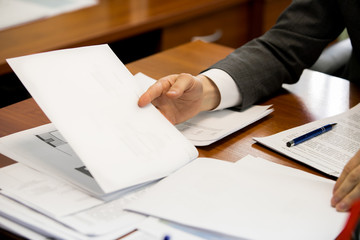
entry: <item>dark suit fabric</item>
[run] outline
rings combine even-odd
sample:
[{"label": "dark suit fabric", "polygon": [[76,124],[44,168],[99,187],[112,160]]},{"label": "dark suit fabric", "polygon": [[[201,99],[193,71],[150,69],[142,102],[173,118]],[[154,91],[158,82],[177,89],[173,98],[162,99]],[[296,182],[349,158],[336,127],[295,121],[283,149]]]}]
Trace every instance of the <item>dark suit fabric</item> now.
[{"label": "dark suit fabric", "polygon": [[270,96],[280,89],[283,83],[295,83],[299,78],[303,70],[313,65],[325,47],[331,42],[337,38],[342,31],[346,28],[352,43],[353,51],[351,58],[342,77],[352,81],[360,82],[360,0],[294,0],[290,6],[282,13],[274,27],[262,36],[249,42],[236,50],[228,56],[211,67],[221,69],[228,73],[235,81],[242,95],[242,108],[248,107],[263,98]]}]

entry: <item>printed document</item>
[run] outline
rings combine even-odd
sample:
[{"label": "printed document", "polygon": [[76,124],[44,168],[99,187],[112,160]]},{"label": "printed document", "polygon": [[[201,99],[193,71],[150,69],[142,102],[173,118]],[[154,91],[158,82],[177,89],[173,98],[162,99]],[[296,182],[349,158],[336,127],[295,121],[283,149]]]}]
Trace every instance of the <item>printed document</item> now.
[{"label": "printed document", "polygon": [[334,181],[310,174],[303,171],[284,166],[259,158],[248,156],[235,163],[206,158],[199,158],[180,169],[155,185],[140,198],[124,207],[129,210],[160,218],[184,225],[246,239],[274,239],[278,240],[297,239],[334,239],[341,232],[348,217],[348,213],[340,213],[330,206],[330,202]]},{"label": "printed document", "polygon": [[[0,195],[9,197],[8,201],[4,196],[3,201],[10,202],[12,198],[19,204],[23,204],[23,207],[18,207],[16,211],[27,216],[19,219],[15,213],[10,212],[6,203],[0,205],[0,216],[10,219],[15,223],[24,225],[31,229],[39,229],[54,222],[58,222],[62,229],[69,232],[75,231],[84,236],[102,236],[114,233],[118,234],[116,237],[120,236],[134,230],[139,223],[143,221],[147,217],[133,213],[124,211],[123,206],[141,196],[152,184],[144,186],[124,194],[116,199],[108,202],[102,201],[87,194],[70,184],[66,182],[30,168],[20,163],[16,163],[0,169]],[[54,223],[54,228],[49,227],[47,230],[51,236],[56,235],[56,230],[57,224]],[[42,215],[35,221],[31,220],[34,215]],[[21,210],[28,208],[25,213]]]},{"label": "printed document", "polygon": [[[211,230],[206,230],[188,226],[183,225],[175,223],[176,222],[168,221],[163,219],[152,217],[147,217],[144,221],[139,224],[137,229],[140,233],[153,238],[145,240],[155,240],[164,239],[164,236],[169,236],[171,240],[220,240],[218,239],[227,240],[244,240],[243,238],[239,238],[230,236],[226,234],[222,234]],[[123,240],[131,240],[126,238]]]},{"label": "printed document", "polygon": [[7,61],[27,89],[50,120],[52,124],[2,137],[0,141],[0,152],[8,157],[49,174],[60,176],[99,197],[108,197],[121,190],[126,190],[132,187],[162,178],[195,159],[198,155],[196,148],[152,105],[142,108],[138,107],[137,103],[141,92],[133,76],[122,63],[108,45],[97,45],[92,46],[54,51],[9,59]]},{"label": "printed document", "polygon": [[[343,113],[329,118],[319,120],[266,137],[262,137],[254,138],[256,141],[295,160],[302,162],[323,172],[332,176],[339,177],[345,165],[350,159],[360,148],[360,104]],[[332,130],[299,144],[291,147],[286,146],[287,142],[295,138],[330,123],[337,123]]]},{"label": "printed document", "polygon": [[[79,232],[77,226],[67,226],[57,219],[50,218],[38,212],[33,210],[18,202],[4,196],[5,195],[0,195],[0,215],[5,218],[8,222],[1,222],[0,225],[4,224],[6,228],[16,225],[20,234],[23,234],[24,230],[18,228],[21,227],[26,227],[27,230],[35,232],[48,238],[61,239],[88,240],[91,239],[103,240],[115,239],[134,230],[135,226],[130,221],[127,226],[125,225],[116,228],[113,227],[111,231],[100,235],[94,234],[89,234],[89,235]],[[87,229],[91,231],[90,224],[94,224],[93,228],[100,228],[96,225],[95,216],[88,220],[87,218],[82,219],[84,227],[87,223],[89,225]],[[26,239],[31,236],[25,235]],[[96,222],[101,222],[101,218]],[[111,219],[109,215],[107,219]],[[115,214],[110,215],[115,216]]]},{"label": "printed document", "polygon": [[209,111],[200,113],[194,117],[184,122],[177,125],[176,126],[177,129],[196,146],[206,146],[215,142],[247,126],[251,124],[273,112],[273,109],[270,109],[271,105],[264,106],[256,105],[242,111],[237,111],[228,109],[224,109],[215,111]]}]

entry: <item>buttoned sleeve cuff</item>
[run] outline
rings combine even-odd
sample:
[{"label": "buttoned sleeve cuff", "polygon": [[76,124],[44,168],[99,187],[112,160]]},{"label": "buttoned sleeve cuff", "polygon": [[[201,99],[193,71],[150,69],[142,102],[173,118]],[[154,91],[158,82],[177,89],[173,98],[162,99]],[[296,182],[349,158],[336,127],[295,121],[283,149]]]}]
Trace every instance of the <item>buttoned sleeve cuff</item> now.
[{"label": "buttoned sleeve cuff", "polygon": [[236,106],[241,104],[242,98],[241,94],[235,82],[229,74],[222,70],[218,69],[210,69],[206,71],[201,73],[203,75],[207,77],[213,81],[219,90],[221,99],[220,100],[220,104],[214,109],[212,110],[218,110],[222,109]]}]

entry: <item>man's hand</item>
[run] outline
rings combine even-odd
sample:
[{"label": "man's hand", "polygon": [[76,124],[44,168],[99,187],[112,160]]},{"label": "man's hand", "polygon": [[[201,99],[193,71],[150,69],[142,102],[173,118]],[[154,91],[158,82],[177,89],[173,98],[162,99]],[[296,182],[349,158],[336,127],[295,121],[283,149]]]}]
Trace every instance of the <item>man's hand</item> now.
[{"label": "man's hand", "polygon": [[213,82],[204,76],[200,75],[196,77],[189,74],[180,74],[170,75],[160,79],[154,84],[139,98],[138,106],[143,107],[150,103],[160,110],[163,115],[173,124],[177,124],[185,121],[196,115],[201,111],[210,110],[216,107],[220,101],[220,94],[217,88]]},{"label": "man's hand", "polygon": [[360,199],[360,150],[349,161],[345,166],[343,171],[337,181],[334,187],[333,194],[331,201],[331,205],[336,208],[337,211],[348,211],[356,200]]}]

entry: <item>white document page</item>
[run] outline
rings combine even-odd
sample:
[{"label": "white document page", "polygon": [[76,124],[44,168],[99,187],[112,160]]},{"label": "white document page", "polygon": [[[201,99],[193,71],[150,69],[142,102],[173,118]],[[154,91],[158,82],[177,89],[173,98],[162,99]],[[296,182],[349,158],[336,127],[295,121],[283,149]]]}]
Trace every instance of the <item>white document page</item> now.
[{"label": "white document page", "polygon": [[69,49],[31,55],[7,60],[12,68],[39,105],[84,164],[104,192],[109,193],[132,186],[157,179],[165,176],[197,157],[197,149],[152,105],[140,109],[136,104],[141,93],[139,88],[131,74],[107,45],[98,45],[87,47]]},{"label": "white document page", "polygon": [[127,206],[126,209],[147,214],[186,225],[247,239],[334,239],[341,231],[346,221],[348,213],[340,213],[330,206],[330,200],[332,195],[333,181],[298,170],[269,162],[265,160],[252,157],[243,158],[238,164],[213,159],[199,158],[158,183],[141,198]]},{"label": "white document page", "polygon": [[48,175],[66,180],[97,196],[102,195],[101,198],[105,198],[101,189],[91,174],[83,163],[54,125],[50,123],[0,138],[0,152],[8,157],[26,165],[37,169],[47,174]]},{"label": "white document page", "polygon": [[160,240],[154,236],[144,232],[138,230],[134,232],[133,233],[126,236],[121,239],[123,240]]},{"label": "white document page", "polygon": [[145,186],[123,195],[115,200],[107,202],[101,201],[84,193],[63,181],[51,177],[30,168],[20,163],[17,163],[0,169],[0,193],[25,205],[85,235],[101,235],[110,233],[116,231],[117,233],[122,230],[126,233],[134,229],[139,222],[143,221],[145,217],[141,215],[124,211],[123,205],[141,196],[151,185]]},{"label": "white document page", "polygon": [[91,235],[100,236],[104,234],[115,234],[117,237],[133,230],[145,219],[145,216],[135,213],[129,212],[124,210],[125,205],[139,198],[148,191],[151,185],[148,185],[131,192],[117,199],[105,203],[78,213],[66,216],[59,219],[58,220],[66,225],[71,227],[84,234]]},{"label": "white document page", "polygon": [[3,217],[20,225],[30,229],[44,236],[67,239],[88,239],[83,235],[66,227],[52,219],[45,216],[25,206],[2,195],[0,195],[0,215]]},{"label": "white document page", "polygon": [[[0,215],[8,220],[14,224],[22,226],[28,229],[48,238],[61,239],[88,240],[109,240],[116,239],[134,230],[134,225],[126,231],[123,228],[117,229],[109,233],[100,235],[85,235],[78,232],[77,231],[67,227],[60,223],[18,203],[1,195],[0,196]],[[16,231],[16,228],[11,231]],[[25,236],[30,238],[30,235]],[[3,223],[8,226],[9,224]]]},{"label": "white document page", "polygon": [[16,163],[2,168],[0,168],[0,192],[21,202],[48,215],[55,217],[59,217],[64,216],[78,212],[103,203],[104,202],[96,198],[92,197],[69,184],[30,168],[20,163]]},{"label": "white document page", "polygon": [[[238,111],[227,109],[213,111],[203,112],[185,122],[176,125],[176,128],[188,139],[196,146],[207,146],[251,124],[270,114],[273,110],[270,105],[264,106],[257,105],[242,111]],[[138,73],[134,76],[140,86],[145,92],[152,84],[156,81],[143,73]]]},{"label": "white document page", "polygon": [[183,225],[173,222],[153,217],[148,217],[147,219],[139,224],[137,229],[142,233],[146,233],[147,235],[152,236],[154,240],[164,239],[164,236],[168,236],[172,240],[220,240],[218,239],[227,240],[240,240],[244,238],[232,237],[228,235],[212,231],[208,231],[203,229],[196,228]]},{"label": "white document page", "polygon": [[[167,222],[160,219],[152,217],[148,217],[146,220],[141,223],[138,227],[138,231],[146,236],[151,236],[153,240],[161,240],[165,238],[166,237],[170,238],[172,240],[182,240],[180,239],[187,240],[205,240],[205,238],[201,238],[190,234],[185,231],[180,230],[173,227],[169,224],[165,224]],[[127,240],[126,237],[125,240]]]},{"label": "white document page", "polygon": [[205,146],[215,142],[247,126],[251,124],[273,112],[273,109],[268,109],[272,106],[261,106],[255,105],[250,108],[243,111],[237,111],[226,109],[216,111],[206,112],[202,112],[185,122],[176,125],[177,129],[186,137],[196,146]]},{"label": "white document page", "polygon": [[28,239],[47,240],[48,240],[48,238],[38,233],[19,224],[1,216],[0,217],[0,227],[10,232],[15,233],[15,234],[23,237]]},{"label": "white document page", "polygon": [[[270,136],[259,138],[259,137],[253,139],[270,148],[315,168],[327,174],[338,177],[342,171],[345,165],[350,159],[360,148],[360,118],[360,104],[350,109],[350,110],[338,115],[316,121],[294,128]],[[337,123],[332,130],[297,145],[290,147],[286,147],[286,142],[304,134],[331,123]]]}]

